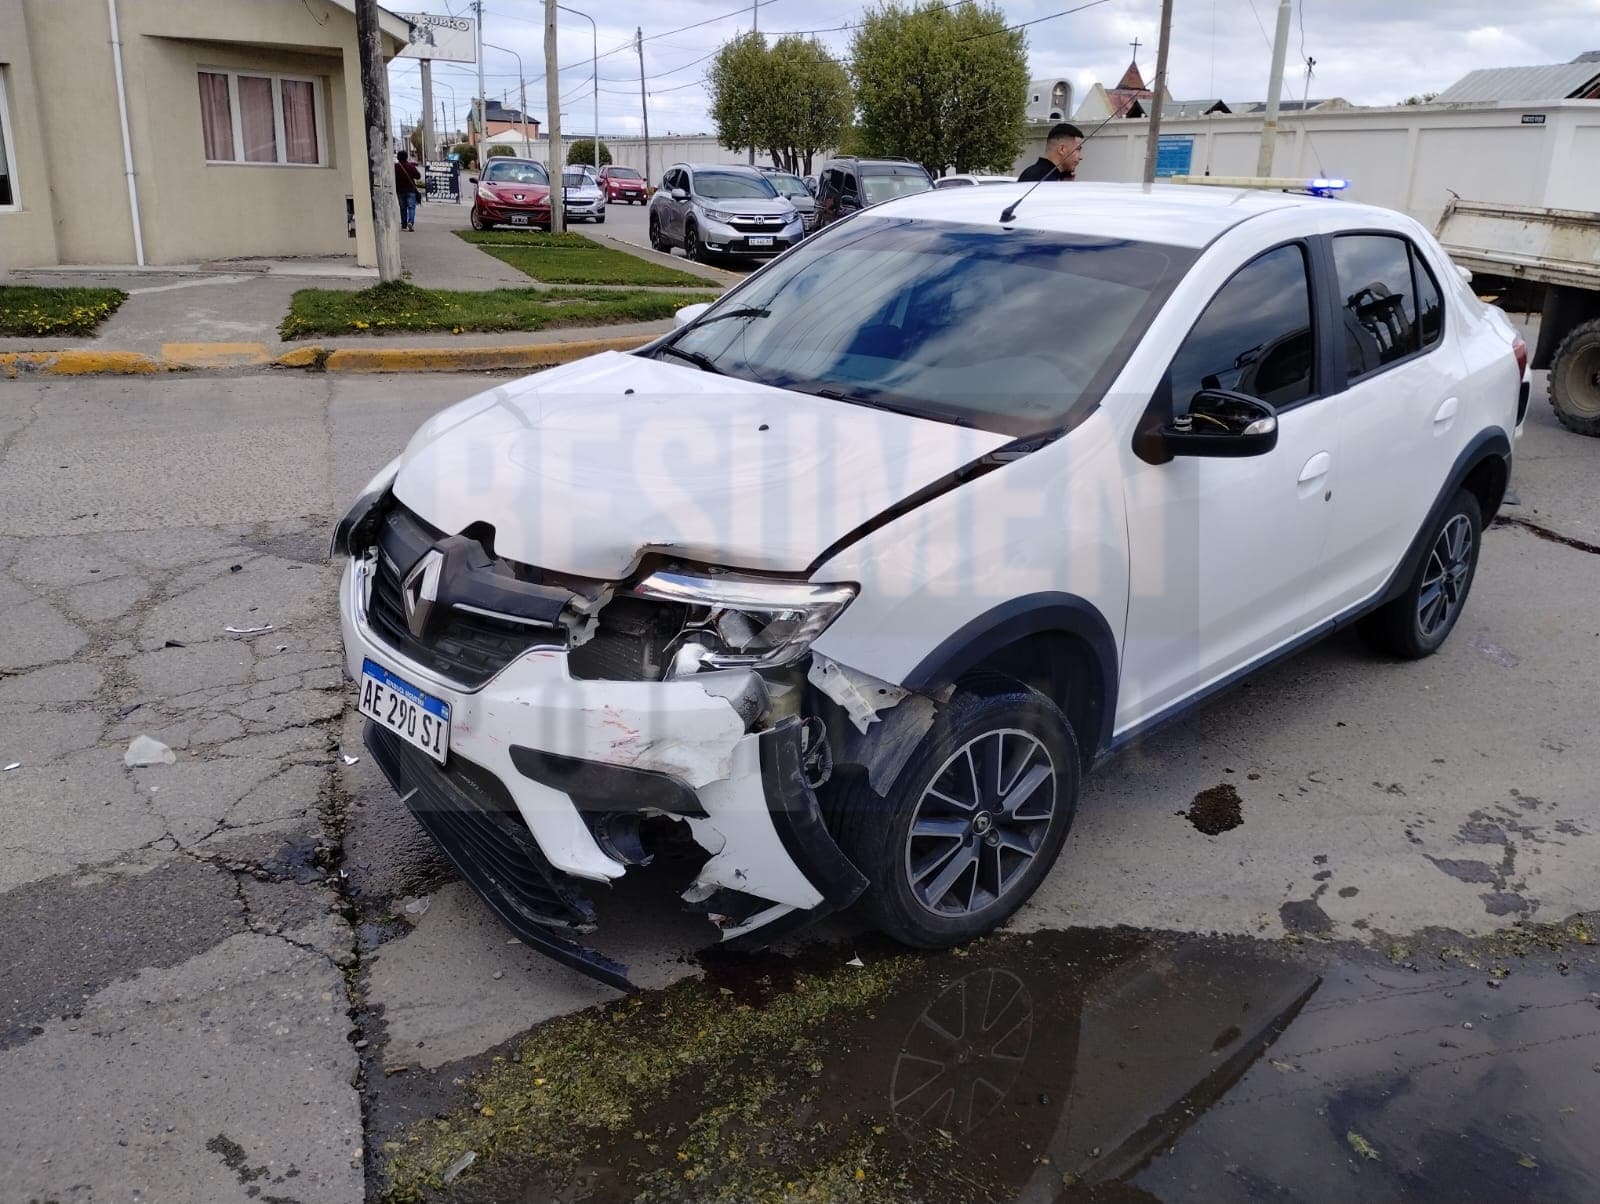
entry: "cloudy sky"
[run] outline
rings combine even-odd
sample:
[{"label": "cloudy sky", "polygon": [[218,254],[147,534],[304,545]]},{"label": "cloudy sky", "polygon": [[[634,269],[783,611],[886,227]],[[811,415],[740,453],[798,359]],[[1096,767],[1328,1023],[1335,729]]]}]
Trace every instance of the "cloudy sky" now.
[{"label": "cloudy sky", "polygon": [[[1582,50],[1600,49],[1600,0],[1294,0],[1285,94],[1298,98],[1306,87],[1306,58],[1315,59],[1310,94],[1378,106],[1444,87],[1475,68],[1567,62]],[[599,126],[606,136],[640,132],[639,60],[632,47],[635,27],[642,30],[652,133],[711,132],[703,83],[706,61],[721,43],[752,26],[751,6],[735,11],[735,0],[575,0],[568,8],[590,12],[597,21]],[[1003,0],[1000,6],[1011,25],[1026,23],[1032,77],[1071,79],[1079,96],[1096,79],[1111,86],[1125,69],[1139,38],[1138,61],[1147,78],[1153,75],[1160,0],[1100,0],[1076,12],[1053,16],[1086,0]],[[1219,96],[1231,100],[1264,98],[1279,0],[1176,0],[1169,86],[1177,99]],[[484,51],[487,95],[517,103],[517,52],[527,73],[528,112],[542,119],[546,113],[543,50],[543,0],[485,0],[485,41],[504,48]],[[765,32],[813,31],[832,53],[843,55],[866,6],[858,0],[761,0],[759,26]],[[568,137],[593,132],[596,95],[591,72],[592,37],[589,21],[563,11],[560,30],[563,131]],[[455,102],[457,124],[462,124],[476,85],[475,68],[451,64],[435,67],[435,104]],[[414,121],[422,108],[417,63],[401,60],[390,71],[397,120]],[[470,16],[470,0],[424,0],[414,9],[401,0],[391,9]]]}]

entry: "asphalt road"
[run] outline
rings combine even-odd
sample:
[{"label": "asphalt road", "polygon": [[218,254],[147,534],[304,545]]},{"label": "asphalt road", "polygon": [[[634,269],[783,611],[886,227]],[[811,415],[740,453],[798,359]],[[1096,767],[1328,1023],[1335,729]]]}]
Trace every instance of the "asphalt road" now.
[{"label": "asphalt road", "polygon": [[[518,946],[462,885],[391,794],[361,747],[339,666],[327,530],[359,488],[434,410],[504,379],[468,376],[354,377],[268,375],[0,382],[0,599],[8,608],[0,667],[0,951],[0,1200],[357,1201],[382,1140],[455,1100],[460,1069],[549,1018],[616,996]],[[1061,862],[1014,926],[1021,933],[1111,926],[1392,948],[1431,928],[1468,936],[1600,910],[1593,699],[1600,693],[1598,442],[1567,435],[1550,420],[1541,384],[1519,454],[1509,523],[1488,531],[1473,596],[1446,649],[1422,664],[1386,663],[1336,638],[1270,671],[1122,756],[1089,782]],[[665,877],[644,874],[604,901],[598,942],[652,987],[701,971],[689,957],[711,931],[681,915]],[[1242,823],[1212,836],[1197,830],[1190,815],[1232,788]],[[141,734],[170,746],[174,763],[127,768],[123,752]]]}]

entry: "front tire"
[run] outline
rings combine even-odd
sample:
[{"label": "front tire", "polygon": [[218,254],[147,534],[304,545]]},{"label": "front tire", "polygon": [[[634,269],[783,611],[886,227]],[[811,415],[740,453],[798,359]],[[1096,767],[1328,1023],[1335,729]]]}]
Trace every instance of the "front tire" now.
[{"label": "front tire", "polygon": [[1465,489],[1457,492],[1431,530],[1424,558],[1403,593],[1364,619],[1359,627],[1363,636],[1378,650],[1403,659],[1419,659],[1438,651],[1458,620],[1474,578],[1481,540],[1482,518],[1478,499]]},{"label": "front tire", "polygon": [[1569,430],[1582,435],[1600,437],[1600,318],[1577,325],[1562,340],[1551,362],[1547,388],[1552,407],[1559,422]]},{"label": "front tire", "polygon": [[1073,820],[1081,781],[1081,762],[1076,738],[1065,714],[1045,695],[1008,679],[986,678],[958,690],[883,797],[875,794],[863,775],[842,781],[829,801],[840,846],[870,881],[862,907],[878,929],[906,945],[943,949],[987,934],[1003,923],[1031,896],[1057,857]]},{"label": "front tire", "polygon": [[470,210],[470,223],[473,230],[482,231],[492,228],[492,223],[486,223],[483,219],[479,210],[475,203]]}]

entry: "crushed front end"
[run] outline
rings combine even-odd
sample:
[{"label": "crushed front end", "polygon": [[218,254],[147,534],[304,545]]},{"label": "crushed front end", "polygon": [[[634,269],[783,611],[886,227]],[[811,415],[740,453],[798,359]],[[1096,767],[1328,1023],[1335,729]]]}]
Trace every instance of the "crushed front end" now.
[{"label": "crushed front end", "polygon": [[448,536],[399,503],[380,476],[334,535],[334,554],[345,559],[340,602],[347,671],[359,691],[368,747],[390,782],[471,886],[524,942],[598,979],[629,990],[627,968],[575,940],[594,927],[596,914],[584,885],[608,882],[651,859],[653,834],[684,825],[706,857],[683,899],[730,939],[766,939],[852,903],[867,884],[827,832],[815,791],[830,771],[825,725],[806,713],[811,640],[851,598],[854,588],[724,572],[646,556],[625,581],[599,581],[563,575],[496,556],[489,527]]}]

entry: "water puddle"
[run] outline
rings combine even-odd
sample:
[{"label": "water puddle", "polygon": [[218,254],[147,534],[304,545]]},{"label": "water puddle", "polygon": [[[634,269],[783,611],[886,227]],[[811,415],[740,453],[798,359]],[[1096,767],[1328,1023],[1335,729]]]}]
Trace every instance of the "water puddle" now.
[{"label": "water puddle", "polygon": [[[423,1125],[397,1144],[396,1185],[423,1198],[492,1202],[746,1200],[978,1201],[1447,1198],[1453,1200],[1600,1199],[1600,969],[1584,928],[1533,941],[1486,943],[1413,954],[1116,930],[994,938],[962,951],[926,956],[863,950],[864,967],[848,965],[853,950],[813,949],[801,958],[711,962],[705,979],[554,1022],[528,1035],[466,1089],[476,1107]],[[477,1159],[445,1189],[439,1174],[469,1148]]]}]

